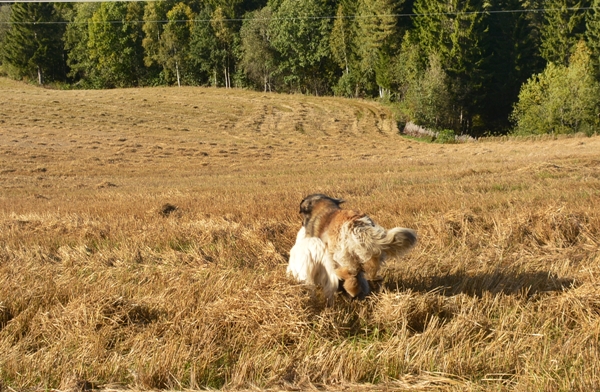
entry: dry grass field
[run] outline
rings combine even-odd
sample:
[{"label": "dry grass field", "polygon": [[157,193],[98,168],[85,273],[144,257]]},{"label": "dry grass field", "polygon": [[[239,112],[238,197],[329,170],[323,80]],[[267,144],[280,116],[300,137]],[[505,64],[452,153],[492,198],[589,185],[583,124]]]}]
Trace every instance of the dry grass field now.
[{"label": "dry grass field", "polygon": [[[49,91],[0,78],[0,390],[175,389],[281,390],[320,389],[330,390],[555,391],[600,391],[600,138],[498,139],[451,145],[428,144],[400,137],[389,110],[373,102],[202,88],[154,88],[99,91]],[[297,208],[303,196],[317,191],[346,199],[348,208],[364,211],[384,227],[407,226],[418,231],[419,245],[404,259],[386,264],[378,290],[363,301],[351,301],[340,292],[333,307],[326,308],[320,291],[294,283],[285,274],[287,257],[301,223]]]}]

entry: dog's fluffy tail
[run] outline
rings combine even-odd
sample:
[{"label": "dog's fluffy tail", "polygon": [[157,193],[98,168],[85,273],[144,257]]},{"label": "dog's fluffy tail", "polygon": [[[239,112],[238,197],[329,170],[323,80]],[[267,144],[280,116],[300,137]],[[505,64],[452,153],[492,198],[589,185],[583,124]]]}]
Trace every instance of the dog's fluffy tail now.
[{"label": "dog's fluffy tail", "polygon": [[399,257],[408,252],[417,243],[417,236],[415,231],[411,229],[398,227],[387,230],[371,221],[367,216],[357,220],[357,223],[353,230],[352,240],[356,243],[351,246],[362,260],[368,260],[372,257],[384,253],[386,257],[394,258]]},{"label": "dog's fluffy tail", "polygon": [[417,236],[415,231],[411,229],[397,227],[386,231],[386,236],[382,238],[380,244],[383,251],[387,256],[392,258],[399,257],[405,254],[413,247],[414,247],[417,241]]}]

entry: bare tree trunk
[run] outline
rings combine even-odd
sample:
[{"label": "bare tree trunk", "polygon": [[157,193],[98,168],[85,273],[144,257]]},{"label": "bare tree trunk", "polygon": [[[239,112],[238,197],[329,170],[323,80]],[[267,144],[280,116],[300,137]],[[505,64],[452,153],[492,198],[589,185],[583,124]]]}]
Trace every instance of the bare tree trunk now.
[{"label": "bare tree trunk", "polygon": [[231,88],[231,82],[230,73],[227,65],[225,65],[224,70],[225,83],[225,87],[228,89]]},{"label": "bare tree trunk", "polygon": [[37,68],[38,78],[38,83],[39,85],[43,85],[43,77],[41,68],[38,64]]},{"label": "bare tree trunk", "polygon": [[180,74],[177,60],[175,63],[176,67],[176,71],[178,87],[181,87],[180,78]]}]

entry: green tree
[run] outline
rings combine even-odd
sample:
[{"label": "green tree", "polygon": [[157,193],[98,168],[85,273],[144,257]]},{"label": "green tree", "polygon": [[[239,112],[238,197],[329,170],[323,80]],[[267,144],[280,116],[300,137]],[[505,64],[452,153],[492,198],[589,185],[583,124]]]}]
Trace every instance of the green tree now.
[{"label": "green tree", "polygon": [[[0,4],[0,53],[2,53],[2,47],[4,43],[5,38],[10,28],[11,6],[10,4]],[[2,56],[0,56],[0,65],[2,61]]]},{"label": "green tree", "polygon": [[329,39],[331,55],[334,62],[340,67],[342,74],[337,83],[333,88],[335,94],[349,97],[358,96],[360,87],[359,76],[359,69],[355,46],[356,42],[356,30],[355,20],[351,17],[356,14],[356,3],[349,1],[341,1],[338,6]]},{"label": "green tree", "polygon": [[[100,4],[93,12],[88,24],[87,34],[80,33],[82,38],[86,38],[86,49],[84,54],[78,52],[73,54],[72,59],[79,64],[75,67],[85,78],[85,82],[94,87],[101,88],[123,87],[138,85],[142,82],[145,72],[143,61],[144,54],[142,44],[143,34],[141,26],[138,22],[142,18],[143,10],[141,3],[120,3],[111,2]],[[72,49],[80,49],[77,44]]]},{"label": "green tree", "polygon": [[429,59],[427,69],[422,73],[417,70],[409,71],[413,73],[410,78],[401,102],[400,107],[402,111],[409,119],[417,124],[431,129],[440,130],[448,128],[452,125],[456,114],[453,111],[452,100],[448,89],[447,76],[442,67],[438,56],[432,54]]},{"label": "green tree", "polygon": [[231,88],[231,76],[235,66],[235,57],[234,53],[236,49],[237,37],[234,24],[230,20],[235,16],[230,13],[232,10],[226,7],[218,6],[213,13],[210,21],[216,40],[216,54],[222,69],[225,88]]},{"label": "green tree", "polygon": [[334,20],[330,37],[330,46],[332,58],[343,70],[344,74],[349,74],[350,70],[350,59],[353,49],[352,44],[354,40],[354,34],[351,21],[347,14],[348,11],[343,2],[338,5],[336,16]]},{"label": "green tree", "polygon": [[331,21],[321,16],[331,14],[331,9],[326,1],[318,0],[283,0],[275,11],[269,27],[269,34],[271,38],[271,44],[278,54],[278,66],[277,73],[282,76],[284,82],[289,90],[303,91],[319,95],[319,91],[323,92],[328,90],[330,64],[328,60],[330,56],[329,38],[331,27]]},{"label": "green tree", "polygon": [[9,65],[9,71],[14,77],[36,79],[40,85],[48,81],[65,79],[67,71],[64,56],[64,45],[62,39],[65,27],[60,18],[52,3],[16,3],[11,6],[10,29],[6,34],[2,50],[3,64]]},{"label": "green tree", "polygon": [[506,133],[510,127],[509,117],[514,104],[517,100],[520,88],[525,81],[534,74],[543,70],[544,64],[543,60],[539,55],[539,33],[536,26],[537,20],[532,18],[537,14],[522,12],[500,12],[504,10],[523,10],[522,0],[490,0],[490,12],[495,12],[486,19],[487,25],[482,44],[484,56],[487,60],[483,64],[482,74],[485,78],[482,84],[481,104],[477,111],[486,129],[498,133]]},{"label": "green tree", "polygon": [[69,77],[73,78],[76,81],[87,81],[89,73],[93,66],[89,54],[88,44],[89,42],[89,22],[95,12],[99,7],[100,3],[85,2],[75,4],[73,20],[67,26],[64,38],[65,42],[65,47],[68,53],[67,58],[67,63],[70,69]]},{"label": "green tree", "polygon": [[521,134],[565,133],[584,132],[591,134],[598,124],[600,98],[600,87],[593,74],[589,51],[583,42],[579,42],[567,66],[559,64],[550,63],[542,73],[535,75],[524,84],[519,95],[519,99],[515,107],[512,117],[516,125],[515,133]]},{"label": "green tree", "polygon": [[391,0],[360,0],[358,4],[357,18],[356,49],[359,60],[360,73],[367,89],[370,83],[375,82],[378,88],[380,97],[389,96],[390,92],[391,79],[389,73],[391,56],[394,49],[394,35],[396,27],[396,21],[394,15],[398,4]]},{"label": "green tree", "polygon": [[200,12],[197,17],[192,28],[190,47],[190,58],[193,65],[198,69],[200,82],[209,84],[216,87],[225,84],[219,77],[221,74],[220,70],[224,68],[221,62],[223,57],[220,53],[212,22],[211,24],[213,9],[209,6],[205,6]]},{"label": "green tree", "polygon": [[412,41],[418,43],[421,49],[421,55],[426,58],[433,54],[439,56],[442,69],[447,73],[450,92],[456,108],[457,118],[453,120],[452,130],[463,132],[471,132],[473,128],[473,120],[478,117],[485,95],[486,78],[490,77],[486,70],[486,65],[489,60],[484,45],[488,14],[484,12],[489,4],[479,0],[468,1],[450,0],[415,0],[415,11],[418,15],[414,20],[415,25]]},{"label": "green tree", "polygon": [[144,37],[142,41],[142,45],[144,49],[144,64],[147,68],[149,74],[154,78],[158,78],[157,82],[162,83],[169,82],[165,80],[164,67],[162,66],[161,43],[167,18],[167,13],[176,5],[176,0],[164,0],[148,2],[144,8],[144,22],[142,28],[144,33]]},{"label": "green tree", "polygon": [[585,31],[585,12],[576,10],[590,5],[589,1],[581,0],[577,1],[571,0],[548,0],[544,5],[548,10],[544,15],[544,20],[541,31],[541,44],[540,51],[541,55],[547,62],[551,62],[565,66],[569,64],[569,59],[578,41],[582,38]]},{"label": "green tree", "polygon": [[587,45],[591,53],[591,60],[595,75],[597,80],[600,80],[600,0],[593,0],[591,8],[586,15],[586,29],[585,36]]},{"label": "green tree", "polygon": [[258,11],[247,13],[240,31],[241,47],[241,52],[240,65],[249,79],[257,86],[262,87],[264,91],[271,91],[273,74],[275,70],[275,54],[269,43],[268,27],[272,16],[271,8],[267,6]]},{"label": "green tree", "polygon": [[214,8],[209,5],[204,6],[193,26],[190,47],[190,55],[196,65],[208,78],[209,83],[216,86],[232,87],[233,76],[236,71],[236,61],[239,48],[239,28],[241,24],[234,15],[228,14],[237,8],[230,5]]},{"label": "green tree", "polygon": [[181,73],[186,71],[188,67],[189,49],[192,21],[194,17],[193,13],[190,7],[183,3],[177,3],[167,14],[167,23],[160,41],[158,57],[167,75],[174,73],[175,74],[178,86],[181,86]]}]

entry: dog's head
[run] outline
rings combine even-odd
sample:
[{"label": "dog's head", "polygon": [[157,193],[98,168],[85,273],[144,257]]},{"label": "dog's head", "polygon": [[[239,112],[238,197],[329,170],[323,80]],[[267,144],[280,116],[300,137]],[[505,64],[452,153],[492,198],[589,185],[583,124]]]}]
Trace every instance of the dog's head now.
[{"label": "dog's head", "polygon": [[303,224],[305,227],[312,215],[316,207],[323,207],[328,208],[339,209],[339,207],[345,200],[341,199],[332,198],[323,194],[313,194],[304,198],[300,204],[300,213],[303,217]]}]

